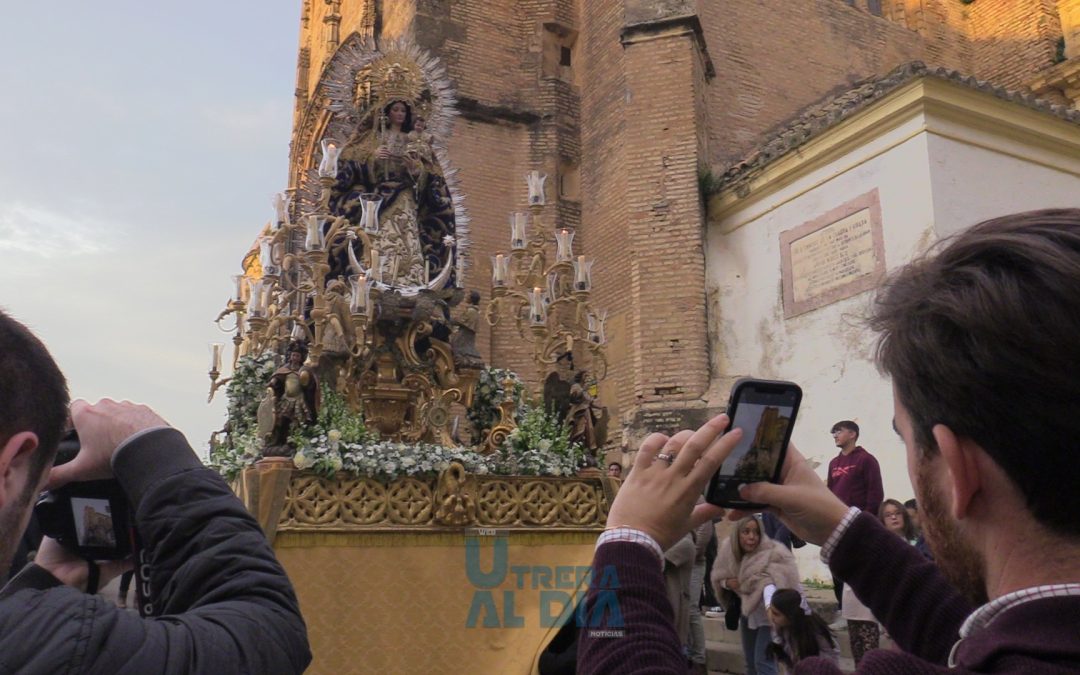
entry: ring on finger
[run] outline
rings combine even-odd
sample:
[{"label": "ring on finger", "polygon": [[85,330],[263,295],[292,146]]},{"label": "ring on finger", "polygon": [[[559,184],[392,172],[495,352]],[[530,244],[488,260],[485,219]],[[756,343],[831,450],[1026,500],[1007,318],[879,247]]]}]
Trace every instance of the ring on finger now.
[{"label": "ring on finger", "polygon": [[667,453],[660,453],[655,457],[658,459],[666,462],[670,465],[675,459],[675,455]]}]

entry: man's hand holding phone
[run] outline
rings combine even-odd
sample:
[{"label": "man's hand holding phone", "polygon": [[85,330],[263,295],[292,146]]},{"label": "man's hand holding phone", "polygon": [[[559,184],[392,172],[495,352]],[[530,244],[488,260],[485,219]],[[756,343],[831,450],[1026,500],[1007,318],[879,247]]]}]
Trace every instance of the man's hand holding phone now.
[{"label": "man's hand holding phone", "polygon": [[665,551],[694,527],[723,514],[724,508],[705,503],[694,507],[705,486],[742,436],[740,430],[721,435],[730,423],[726,415],[720,415],[709,421],[695,432],[682,431],[670,437],[657,433],[650,435],[641,445],[632,470],[620,489],[609,511],[607,528],[628,527],[650,534]]},{"label": "man's hand holding phone", "polygon": [[[740,488],[740,496],[748,502],[768,504],[793,533],[806,541],[820,546],[824,543],[839,524],[848,510],[847,506],[831,492],[794,445],[789,444],[778,484],[762,482],[745,485]],[[734,512],[728,516],[734,518],[742,517],[743,512]]]}]

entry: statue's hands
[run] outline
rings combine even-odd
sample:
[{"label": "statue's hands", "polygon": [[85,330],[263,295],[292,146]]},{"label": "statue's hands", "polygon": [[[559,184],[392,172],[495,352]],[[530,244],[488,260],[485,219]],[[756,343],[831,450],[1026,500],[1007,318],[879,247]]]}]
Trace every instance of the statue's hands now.
[{"label": "statue's hands", "polygon": [[386,146],[379,146],[375,153],[376,158],[383,160],[389,159],[391,153]]}]

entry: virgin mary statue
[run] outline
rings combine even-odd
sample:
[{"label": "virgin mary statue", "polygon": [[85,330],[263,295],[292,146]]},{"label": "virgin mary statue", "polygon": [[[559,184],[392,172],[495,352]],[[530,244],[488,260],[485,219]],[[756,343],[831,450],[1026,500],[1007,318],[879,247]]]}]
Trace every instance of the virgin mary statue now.
[{"label": "virgin mary statue", "polygon": [[[433,137],[426,129],[425,109],[427,105],[422,79],[405,64],[391,63],[358,73],[358,108],[362,111],[360,121],[341,153],[329,203],[331,214],[347,218],[351,225],[365,228],[371,247],[379,253],[382,281],[395,286],[427,286],[445,270],[449,272],[440,287],[454,286],[455,208],[445,176],[432,146]],[[364,223],[363,201],[378,203],[378,228],[374,232],[371,221]],[[353,246],[358,258],[370,263],[372,257],[357,239]]]}]

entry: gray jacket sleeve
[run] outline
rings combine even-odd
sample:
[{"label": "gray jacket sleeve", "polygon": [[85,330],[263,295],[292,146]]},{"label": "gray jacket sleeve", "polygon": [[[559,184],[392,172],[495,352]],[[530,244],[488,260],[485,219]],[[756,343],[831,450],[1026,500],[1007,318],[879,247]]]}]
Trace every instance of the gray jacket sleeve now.
[{"label": "gray jacket sleeve", "polygon": [[53,585],[51,574],[40,574],[0,597],[0,672],[53,673],[302,673],[311,659],[305,627],[293,589],[257,523],[216,473],[202,465],[178,430],[164,429],[135,438],[115,455],[113,469],[134,507],[136,524],[151,568],[149,579],[155,615],[145,619],[69,587]]}]

